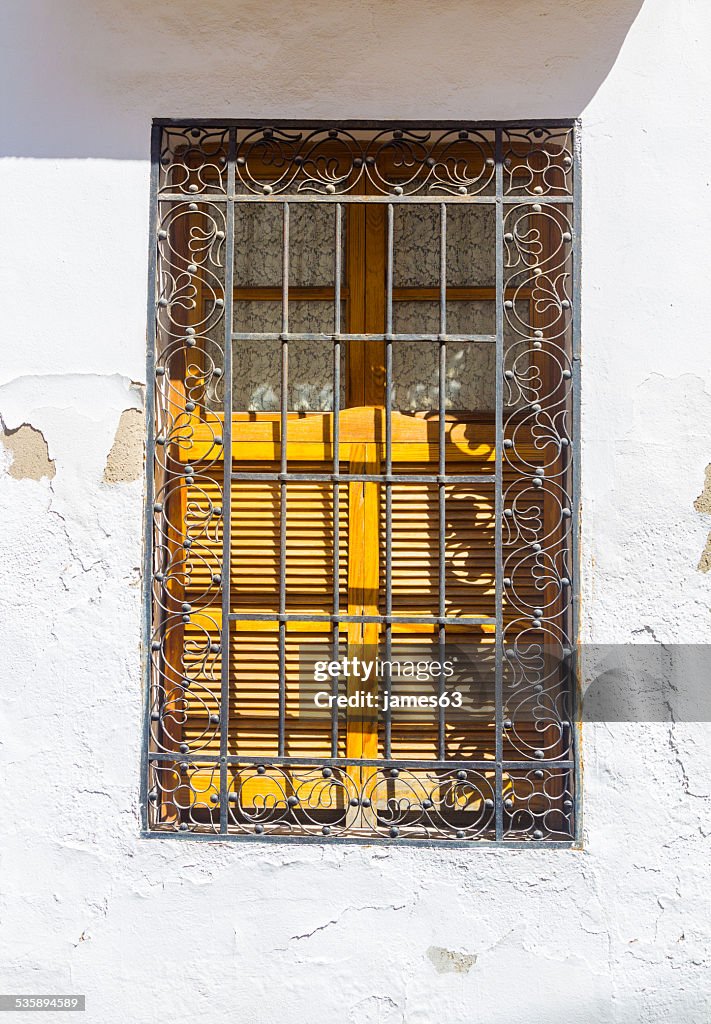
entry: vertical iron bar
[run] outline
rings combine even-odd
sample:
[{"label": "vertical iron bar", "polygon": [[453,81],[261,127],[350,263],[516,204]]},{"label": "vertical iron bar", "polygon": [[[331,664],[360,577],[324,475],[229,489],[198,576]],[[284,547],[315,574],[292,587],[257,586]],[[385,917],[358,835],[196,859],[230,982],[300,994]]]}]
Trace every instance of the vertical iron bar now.
[{"label": "vertical iron bar", "polygon": [[154,471],[155,449],[155,373],[157,336],[156,315],[158,192],[162,127],[153,124],[151,139],[151,187],[149,213],[149,240],[147,314],[146,403],[146,464],[147,470],[143,551],[143,652],[144,705],[143,746],[141,761],[141,819],[144,830],[148,829],[149,760],[151,736],[151,703],[153,683],[152,675],[153,655],[152,649],[153,591],[153,535],[155,488]]},{"label": "vertical iron bar", "polygon": [[[386,560],[385,573],[385,594],[386,616],[392,615],[392,394],[393,372],[392,368],[393,298],[394,228],[394,204],[388,203],[387,210],[386,273],[385,376],[385,556]],[[392,678],[390,662],[392,653],[392,624],[388,621],[385,625],[385,662],[383,676],[384,699],[386,706],[383,713],[384,725],[384,754],[386,759],[391,758],[391,745],[392,719],[390,705]]]},{"label": "vertical iron bar", "polygon": [[572,598],[570,634],[568,640],[574,653],[569,660],[567,679],[571,703],[574,768],[572,769],[574,793],[574,837],[579,843],[582,838],[582,821],[580,788],[581,764],[580,736],[578,723],[580,716],[580,702],[579,682],[582,678],[578,640],[579,622],[579,582],[580,480],[580,435],[581,419],[580,402],[581,380],[581,334],[580,313],[581,291],[581,221],[582,217],[581,146],[581,134],[580,123],[576,122],[573,128],[573,283],[572,306],[572,433],[570,450],[573,463],[571,505],[571,572]]},{"label": "vertical iron bar", "polygon": [[[289,202],[284,202],[283,207],[282,265],[281,368],[280,425],[280,498],[279,613],[284,616],[286,610],[286,560],[287,518],[287,427],[288,405],[288,355],[289,301]],[[279,622],[279,703],[278,748],[279,757],[285,755],[285,730],[286,672],[285,664],[286,624],[284,620]]]},{"label": "vertical iron bar", "polygon": [[497,128],[495,134],[495,269],[496,311],[495,410],[495,652],[495,700],[496,768],[495,815],[496,841],[503,840],[503,558],[502,535],[503,497],[503,376],[504,304],[503,181],[502,128]]},{"label": "vertical iron bar", "polygon": [[231,518],[232,425],[233,383],[233,349],[231,337],[233,326],[235,206],[234,202],[235,174],[236,130],[232,128],[229,133],[228,150],[224,296],[224,337],[223,474],[222,517],[223,540],[221,572],[222,604],[221,639],[220,764],[220,833],[228,832],[228,774],[227,763],[229,731],[230,679],[230,620]]},{"label": "vertical iron bar", "polygon": [[[440,206],[440,292],[439,327],[438,422],[439,432],[438,455],[438,471],[440,478],[438,485],[439,519],[438,542],[439,546],[438,615],[443,618],[446,612],[446,486],[441,478],[446,474],[446,370],[447,353],[445,337],[447,328],[446,294],[447,270],[446,250],[447,244],[447,205],[443,202]],[[438,758],[442,761],[445,757],[445,710],[442,700],[445,690],[445,679],[441,666],[445,659],[446,627],[441,622],[438,627],[438,659],[440,663],[438,682]]]},{"label": "vertical iron bar", "polygon": [[[333,485],[332,490],[333,514],[333,647],[332,660],[336,663],[339,659],[339,626],[338,617],[340,609],[340,461],[340,428],[341,344],[339,336],[341,332],[341,288],[342,266],[342,206],[339,202],[335,207],[334,299],[333,395]],[[331,710],[331,749],[333,758],[338,756],[338,708],[334,700]],[[332,681],[332,696],[338,697],[340,679],[337,675]]]}]

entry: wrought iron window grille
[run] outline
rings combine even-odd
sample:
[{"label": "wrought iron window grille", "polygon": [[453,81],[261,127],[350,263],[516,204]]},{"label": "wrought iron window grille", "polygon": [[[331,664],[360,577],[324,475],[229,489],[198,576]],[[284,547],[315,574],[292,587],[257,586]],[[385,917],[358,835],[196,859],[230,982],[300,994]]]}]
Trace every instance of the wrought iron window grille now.
[{"label": "wrought iron window grille", "polygon": [[[143,834],[335,841],[571,846],[580,833],[574,661],[577,617],[580,164],[576,123],[312,124],[159,120],[153,125],[148,334],[148,464],[145,560],[146,717],[143,744]],[[357,649],[391,662],[395,652],[423,648],[442,656],[478,638],[463,661],[470,699],[459,719],[440,705],[426,724],[427,756],[391,712],[364,724],[335,709],[316,727],[308,715],[309,643],[334,661]],[[439,281],[418,291],[414,329],[403,313],[414,289],[398,283],[399,241],[413,209],[428,225]],[[432,549],[430,606],[405,605],[399,519],[424,507],[422,551]],[[289,589],[309,544],[330,560],[329,606],[295,605]],[[450,283],[468,259],[460,238],[480,216],[493,280],[483,287]],[[329,224],[329,286],[293,284],[317,219]],[[366,585],[348,566],[354,531],[361,545],[376,544],[377,593],[353,605],[352,590]],[[472,603],[450,562],[467,557],[467,537],[489,560],[478,572],[488,604]],[[249,283],[261,273],[260,227],[278,231],[279,281]],[[371,261],[381,261],[376,314],[356,312],[358,275],[372,278]],[[271,544],[270,591],[243,559],[246,544],[261,552],[265,536]],[[319,508],[318,530],[295,557],[291,528],[305,529],[298,502]],[[476,331],[469,320],[476,303],[491,305],[491,321]],[[414,370],[398,391],[405,347],[415,344]],[[401,456],[408,429],[425,455]],[[387,667],[376,682],[381,692],[392,692],[392,671]],[[378,243],[358,250],[353,238],[361,230]],[[356,525],[359,494],[372,525]],[[483,381],[471,392],[470,357]],[[478,407],[458,410],[468,387]],[[432,692],[443,695],[448,685],[440,672]],[[239,260],[251,237],[251,268]],[[304,426],[319,416],[321,438]],[[353,684],[336,678],[333,694]]]}]

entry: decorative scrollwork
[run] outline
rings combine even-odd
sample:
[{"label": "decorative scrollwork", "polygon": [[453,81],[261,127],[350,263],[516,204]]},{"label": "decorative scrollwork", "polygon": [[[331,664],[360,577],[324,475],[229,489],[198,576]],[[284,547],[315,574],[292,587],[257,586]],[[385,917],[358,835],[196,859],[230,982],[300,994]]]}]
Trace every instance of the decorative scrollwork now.
[{"label": "decorative scrollwork", "polygon": [[224,129],[208,129],[193,125],[193,127],[165,129],[162,133],[161,149],[159,165],[159,193],[183,193],[187,194],[226,193],[226,175],[228,142],[228,131]]},{"label": "decorative scrollwork", "polygon": [[573,131],[567,128],[532,127],[534,128],[507,129],[503,133],[504,177],[504,193],[515,195],[538,195],[543,196],[572,195],[574,154],[573,149]]},{"label": "decorative scrollwork", "polygon": [[380,194],[406,195],[427,194],[461,196],[481,194],[493,186],[495,170],[493,135],[473,128],[442,132],[393,128],[366,136],[338,127],[299,132],[272,127],[266,127],[239,133],[236,163],[238,191],[267,196],[286,192],[331,195],[366,192],[366,181]]},{"label": "decorative scrollwork", "polygon": [[465,765],[427,768],[389,765],[368,766],[262,764],[243,765],[232,771],[228,800],[230,821],[239,832],[256,835],[267,834],[379,837],[417,840],[436,838],[454,840],[491,839],[493,833],[495,785],[493,772],[485,772]]},{"label": "decorative scrollwork", "polygon": [[573,821],[574,801],[570,786],[570,773],[564,769],[545,767],[522,771],[512,771],[508,773],[509,790],[504,801],[505,817],[504,827],[505,835],[510,839],[557,840],[569,840],[573,834]]},{"label": "decorative scrollwork", "polygon": [[[523,203],[510,208],[504,217],[506,345],[504,359],[505,416],[504,421],[504,453],[507,483],[503,496],[503,531],[504,581],[507,610],[504,637],[505,653],[506,741],[511,758],[569,758],[572,748],[569,666],[565,656],[571,643],[573,501],[572,496],[572,366],[569,349],[572,324],[572,227],[567,206]],[[541,145],[550,146],[550,134],[542,134]],[[556,152],[565,155],[563,143]]]}]

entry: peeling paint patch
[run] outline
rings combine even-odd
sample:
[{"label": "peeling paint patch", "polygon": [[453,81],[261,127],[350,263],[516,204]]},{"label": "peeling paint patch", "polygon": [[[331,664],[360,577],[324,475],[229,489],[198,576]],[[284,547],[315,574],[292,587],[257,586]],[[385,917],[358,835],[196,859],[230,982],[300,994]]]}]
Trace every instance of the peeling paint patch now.
[{"label": "peeling paint patch", "polygon": [[477,955],[459,952],[440,947],[430,946],[427,952],[428,958],[438,974],[457,973],[463,974],[468,973],[477,960]]},{"label": "peeling paint patch", "polygon": [[[694,507],[697,512],[707,515],[711,515],[711,463],[706,467],[704,487],[701,493],[694,503]],[[700,571],[706,573],[711,571],[711,533],[710,531],[697,568]]]},{"label": "peeling paint patch", "polygon": [[53,479],[56,474],[55,462],[49,456],[48,445],[42,432],[25,422],[14,430],[2,430],[0,437],[2,444],[12,455],[12,460],[8,471],[10,476],[16,479],[40,480],[44,478]]},{"label": "peeling paint patch", "polygon": [[144,415],[141,409],[125,409],[121,414],[113,444],[107,458],[103,479],[104,483],[113,484],[136,480],[142,475],[144,454]]}]

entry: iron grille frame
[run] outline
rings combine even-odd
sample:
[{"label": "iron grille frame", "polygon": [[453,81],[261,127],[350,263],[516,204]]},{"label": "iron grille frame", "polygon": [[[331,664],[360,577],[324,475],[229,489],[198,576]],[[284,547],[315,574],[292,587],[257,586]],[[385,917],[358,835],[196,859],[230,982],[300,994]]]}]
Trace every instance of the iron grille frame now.
[{"label": "iron grille frame", "polygon": [[[462,848],[563,849],[582,847],[581,762],[577,652],[579,619],[581,322],[581,125],[579,119],[455,120],[350,120],[154,118],[151,136],[151,154],[147,315],[146,466],[143,573],[142,668],[144,703],[140,792],[141,835],[145,838],[172,838],[217,842],[225,841],[372,844],[381,836],[294,834],[252,834],[229,831],[228,800],[220,799],[219,831],[171,831],[150,827],[149,765],[176,762],[176,753],[151,749],[151,713],[153,622],[154,530],[156,427],[157,292],[159,200],[187,200],[186,193],[160,194],[161,139],[167,129],[186,131],[224,130],[230,140],[225,194],[206,198],[224,204],[226,229],[224,300],[225,342],[224,490],[226,495],[233,480],[262,477],[279,483],[282,513],[285,509],[287,483],[294,478],[332,482],[336,504],[339,484],[355,480],[374,480],[386,485],[386,532],[391,532],[391,485],[411,478],[392,474],[391,419],[392,342],[400,339],[392,330],[392,243],[393,207],[399,202],[413,202],[412,197],[341,195],[284,198],[284,274],[281,333],[241,336],[232,326],[234,219],[236,201],[264,201],[236,194],[235,167],[238,129],[381,132],[399,130],[416,132],[465,130],[495,133],[495,190],[492,196],[467,196],[465,201],[493,205],[496,219],[496,335],[446,335],[446,209],[451,199],[421,200],[438,205],[441,212],[441,262],[440,333],[433,335],[403,336],[407,340],[438,341],[440,357],[439,390],[439,472],[421,478],[437,485],[440,495],[440,577],[444,555],[442,539],[443,490],[449,480],[444,463],[444,389],[443,362],[449,340],[488,340],[496,345],[496,461],[495,465],[496,655],[496,760],[495,837],[471,839],[395,836],[386,839],[390,844]],[[504,224],[507,208],[558,205],[571,210],[570,396],[570,483],[568,487],[570,590],[569,618],[570,758],[551,761],[505,760],[503,756],[503,548],[504,374]],[[342,474],[336,464],[331,474],[289,474],[286,458],[287,387],[281,386],[281,468],[277,474],[241,474],[231,469],[232,342],[241,339],[282,341],[282,383],[288,373],[288,343],[295,338],[309,340],[310,335],[288,333],[288,210],[294,202],[335,202],[340,230],[342,204],[350,201],[386,203],[388,215],[387,329],[383,335],[341,335],[339,318],[330,340],[334,349],[334,385],[338,385],[340,343],[355,340],[382,340],[386,347],[386,466],[384,474]],[[503,770],[528,769],[554,767],[573,773],[573,828],[569,838],[507,838],[503,831]],[[564,196],[505,194],[503,140],[506,133],[556,130],[570,131],[572,188]],[[220,715],[220,755],[179,755],[184,761],[214,766],[219,772],[221,795],[227,792],[228,765],[274,763],[334,766],[353,763],[353,758],[290,758],[283,755],[283,704],[280,700],[280,756],[267,758],[228,755],[228,714]],[[285,628],[287,620],[320,621],[324,617],[285,612],[285,516],[281,515],[279,613],[255,617],[279,622],[282,698]],[[335,626],[352,619],[384,623],[389,646],[389,623],[408,620],[392,614],[390,559],[391,540],[386,541],[386,614],[350,617],[339,613],[336,587],[334,614],[327,617]],[[221,628],[221,707],[229,707],[229,628]],[[223,624],[246,616],[230,611],[229,571],[221,582]],[[223,565],[229,566],[231,500],[224,500]],[[441,643],[450,620],[444,612],[444,585],[440,586],[440,613],[431,619],[438,627]],[[420,762],[389,760],[358,760],[358,765],[417,767]],[[338,452],[338,386],[334,388],[334,452]],[[422,761],[427,768],[458,769],[459,761]],[[466,761],[461,767],[491,771],[492,761]],[[340,273],[335,273],[336,309],[340,310]],[[492,477],[454,477],[476,483]],[[322,334],[312,339],[326,342]]]}]

